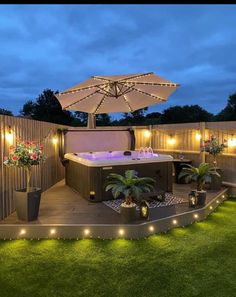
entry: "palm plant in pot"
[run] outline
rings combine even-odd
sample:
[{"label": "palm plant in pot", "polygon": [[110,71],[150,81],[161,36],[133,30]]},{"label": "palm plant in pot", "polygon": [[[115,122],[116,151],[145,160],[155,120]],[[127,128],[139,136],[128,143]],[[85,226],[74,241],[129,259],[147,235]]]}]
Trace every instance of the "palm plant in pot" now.
[{"label": "palm plant in pot", "polygon": [[191,181],[196,183],[196,190],[198,197],[198,205],[202,206],[205,205],[206,197],[206,192],[207,191],[203,190],[203,185],[207,182],[211,182],[212,174],[219,175],[219,173],[215,171],[215,168],[213,167],[208,163],[202,163],[198,166],[200,167],[195,167],[189,164],[185,164],[186,167],[183,168],[178,177],[179,179],[184,178],[185,178],[186,182],[191,182]]},{"label": "palm plant in pot", "polygon": [[135,200],[139,199],[141,193],[154,191],[155,180],[151,178],[147,177],[138,177],[138,173],[134,170],[126,170],[124,176],[115,173],[111,173],[107,176],[106,180],[105,189],[107,191],[111,190],[112,194],[115,199],[123,195],[125,199],[123,203],[121,204],[120,211],[123,222],[130,222],[135,219],[136,215],[136,206]]},{"label": "palm plant in pot", "polygon": [[26,188],[15,190],[14,193],[15,202],[17,215],[19,219],[29,221],[37,219],[38,215],[41,195],[41,188],[30,187],[30,183],[32,174],[32,166],[36,166],[43,162],[46,158],[43,152],[43,145],[38,145],[32,141],[17,141],[16,146],[10,146],[9,156],[5,158],[4,164],[9,167],[20,167],[25,169],[27,174],[27,184]]}]

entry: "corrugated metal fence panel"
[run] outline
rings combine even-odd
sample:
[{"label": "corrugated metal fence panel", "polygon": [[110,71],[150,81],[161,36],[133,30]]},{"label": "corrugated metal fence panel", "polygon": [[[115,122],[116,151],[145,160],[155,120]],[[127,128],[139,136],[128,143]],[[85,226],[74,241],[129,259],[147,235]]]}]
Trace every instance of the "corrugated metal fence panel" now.
[{"label": "corrugated metal fence panel", "polygon": [[14,211],[13,189],[22,188],[26,186],[26,174],[24,168],[9,168],[3,165],[4,156],[8,155],[9,148],[10,144],[6,140],[6,134],[8,131],[10,125],[14,138],[14,144],[17,139],[35,141],[39,142],[44,145],[44,153],[46,154],[47,158],[45,163],[39,166],[34,166],[31,184],[42,188],[43,192],[60,180],[64,178],[64,167],[62,166],[58,156],[58,147],[52,143],[52,139],[58,128],[67,127],[65,126],[16,117],[13,117],[0,115],[0,127],[1,131],[0,148],[0,162],[1,166],[0,187],[1,192],[0,203],[0,219],[2,219]]}]

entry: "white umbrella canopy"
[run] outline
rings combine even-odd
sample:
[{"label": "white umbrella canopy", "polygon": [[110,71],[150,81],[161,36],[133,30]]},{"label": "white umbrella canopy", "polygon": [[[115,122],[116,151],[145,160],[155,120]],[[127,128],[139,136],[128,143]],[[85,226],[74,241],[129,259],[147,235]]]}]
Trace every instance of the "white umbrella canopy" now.
[{"label": "white umbrella canopy", "polygon": [[106,76],[93,76],[89,79],[68,89],[67,89],[56,95],[63,109],[80,111],[95,115],[95,114],[119,112],[132,112],[139,109],[166,101],[169,96],[178,88],[179,84],[167,80],[150,72],[151,73]]}]

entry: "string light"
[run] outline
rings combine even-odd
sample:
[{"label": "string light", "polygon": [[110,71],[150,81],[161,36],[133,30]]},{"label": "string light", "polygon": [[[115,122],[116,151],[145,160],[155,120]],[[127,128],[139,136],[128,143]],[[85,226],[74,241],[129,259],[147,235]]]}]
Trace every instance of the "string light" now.
[{"label": "string light", "polygon": [[169,137],[168,141],[167,141],[169,145],[173,145],[177,142],[176,141],[172,134],[169,136]]},{"label": "string light", "polygon": [[214,209],[212,208],[214,207],[210,206],[210,210]]},{"label": "string light", "polygon": [[228,145],[229,147],[233,147],[236,146],[236,137],[235,139],[234,134],[232,134],[230,139],[228,141]]}]

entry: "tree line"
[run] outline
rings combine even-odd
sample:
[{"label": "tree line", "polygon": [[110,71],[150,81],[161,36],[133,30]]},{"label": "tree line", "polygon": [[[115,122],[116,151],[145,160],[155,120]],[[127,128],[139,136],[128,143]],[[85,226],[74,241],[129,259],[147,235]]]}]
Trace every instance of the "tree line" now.
[{"label": "tree line", "polygon": [[[107,114],[100,114],[96,115],[96,120],[97,126],[117,126],[140,125],[168,124],[173,123],[205,122],[216,121],[236,121],[236,92],[229,96],[226,106],[222,111],[215,115],[209,112],[198,105],[173,106],[166,109],[161,113],[157,112],[148,113],[148,107],[129,113],[123,113],[121,118],[118,120],[112,120],[111,116]],[[66,125],[73,126],[87,126],[87,113],[76,111],[75,112],[63,110],[59,102],[55,96],[56,92],[50,89],[45,89],[34,101],[30,100],[25,103],[20,111],[20,115],[19,116],[32,119]],[[13,116],[12,112],[6,109],[0,108],[0,114]]]}]

